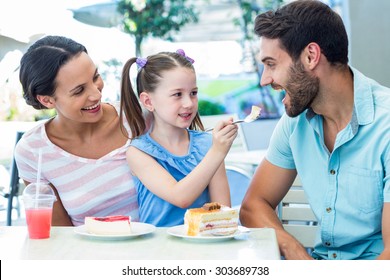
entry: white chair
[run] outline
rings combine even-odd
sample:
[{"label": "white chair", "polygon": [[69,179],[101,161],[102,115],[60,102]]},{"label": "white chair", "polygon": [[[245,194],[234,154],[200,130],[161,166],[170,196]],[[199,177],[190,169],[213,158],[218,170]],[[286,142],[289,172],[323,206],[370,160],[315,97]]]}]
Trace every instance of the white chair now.
[{"label": "white chair", "polygon": [[315,240],[318,222],[308,202],[305,194],[298,177],[288,192],[279,205],[278,208],[279,217],[286,231],[292,235],[306,248],[312,249],[315,244]]}]

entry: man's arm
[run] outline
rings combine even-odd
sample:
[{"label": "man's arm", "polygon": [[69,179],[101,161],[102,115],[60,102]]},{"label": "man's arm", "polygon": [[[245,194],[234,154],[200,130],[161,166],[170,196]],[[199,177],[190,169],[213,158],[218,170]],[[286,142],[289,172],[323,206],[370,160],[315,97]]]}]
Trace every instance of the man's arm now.
[{"label": "man's arm", "polygon": [[378,259],[385,260],[390,260],[390,202],[385,202],[384,205],[382,215],[382,235],[384,244],[384,248],[383,252],[379,255]]},{"label": "man's arm", "polygon": [[305,249],[295,238],[285,231],[277,215],[275,210],[277,206],[288,191],[292,184],[296,176],[296,170],[284,169],[276,166],[264,159],[257,169],[241,206],[240,217],[241,222],[244,226],[256,228],[259,227],[267,227],[275,229],[280,250],[282,255],[287,259],[311,259]]}]

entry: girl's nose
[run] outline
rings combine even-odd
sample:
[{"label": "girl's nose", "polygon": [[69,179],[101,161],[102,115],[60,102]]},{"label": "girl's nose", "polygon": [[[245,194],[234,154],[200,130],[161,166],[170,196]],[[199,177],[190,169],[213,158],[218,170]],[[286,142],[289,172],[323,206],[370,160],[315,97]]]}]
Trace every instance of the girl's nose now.
[{"label": "girl's nose", "polygon": [[[196,100],[192,100],[194,99],[192,98],[188,96],[188,97],[183,98],[183,107],[189,108],[187,107],[192,107],[195,101]],[[197,103],[197,100],[196,101]]]}]

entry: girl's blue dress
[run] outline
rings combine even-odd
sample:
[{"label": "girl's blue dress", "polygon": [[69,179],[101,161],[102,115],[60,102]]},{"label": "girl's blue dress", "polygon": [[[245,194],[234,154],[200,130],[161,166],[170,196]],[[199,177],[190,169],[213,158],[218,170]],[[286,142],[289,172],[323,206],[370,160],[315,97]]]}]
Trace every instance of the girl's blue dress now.
[{"label": "girl's blue dress", "polygon": [[[188,130],[190,141],[188,154],[184,156],[178,156],[174,155],[169,152],[150,137],[150,132],[132,140],[131,145],[155,158],[158,163],[164,167],[178,182],[192,171],[204,157],[212,145],[212,135],[208,133],[192,130]],[[184,224],[184,215],[186,210],[173,205],[155,195],[144,186],[137,177],[134,176],[134,183],[138,194],[138,198],[140,221],[160,227],[166,227]],[[202,207],[205,202],[210,202],[208,187],[200,195],[189,208],[195,208]]]}]

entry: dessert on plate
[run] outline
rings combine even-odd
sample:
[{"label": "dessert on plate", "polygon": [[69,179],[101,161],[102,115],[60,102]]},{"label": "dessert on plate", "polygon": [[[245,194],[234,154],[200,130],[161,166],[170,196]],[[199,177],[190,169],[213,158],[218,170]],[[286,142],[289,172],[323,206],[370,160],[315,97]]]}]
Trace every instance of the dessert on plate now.
[{"label": "dessert on plate", "polygon": [[188,236],[217,235],[230,235],[234,233],[238,230],[238,210],[222,205],[218,203],[213,202],[204,204],[202,208],[196,208],[188,209],[185,214],[184,219],[184,223],[186,232]]},{"label": "dessert on plate", "polygon": [[88,233],[100,235],[126,235],[132,233],[131,226],[131,218],[128,216],[117,215],[119,216],[96,217],[85,217],[85,226]]}]

